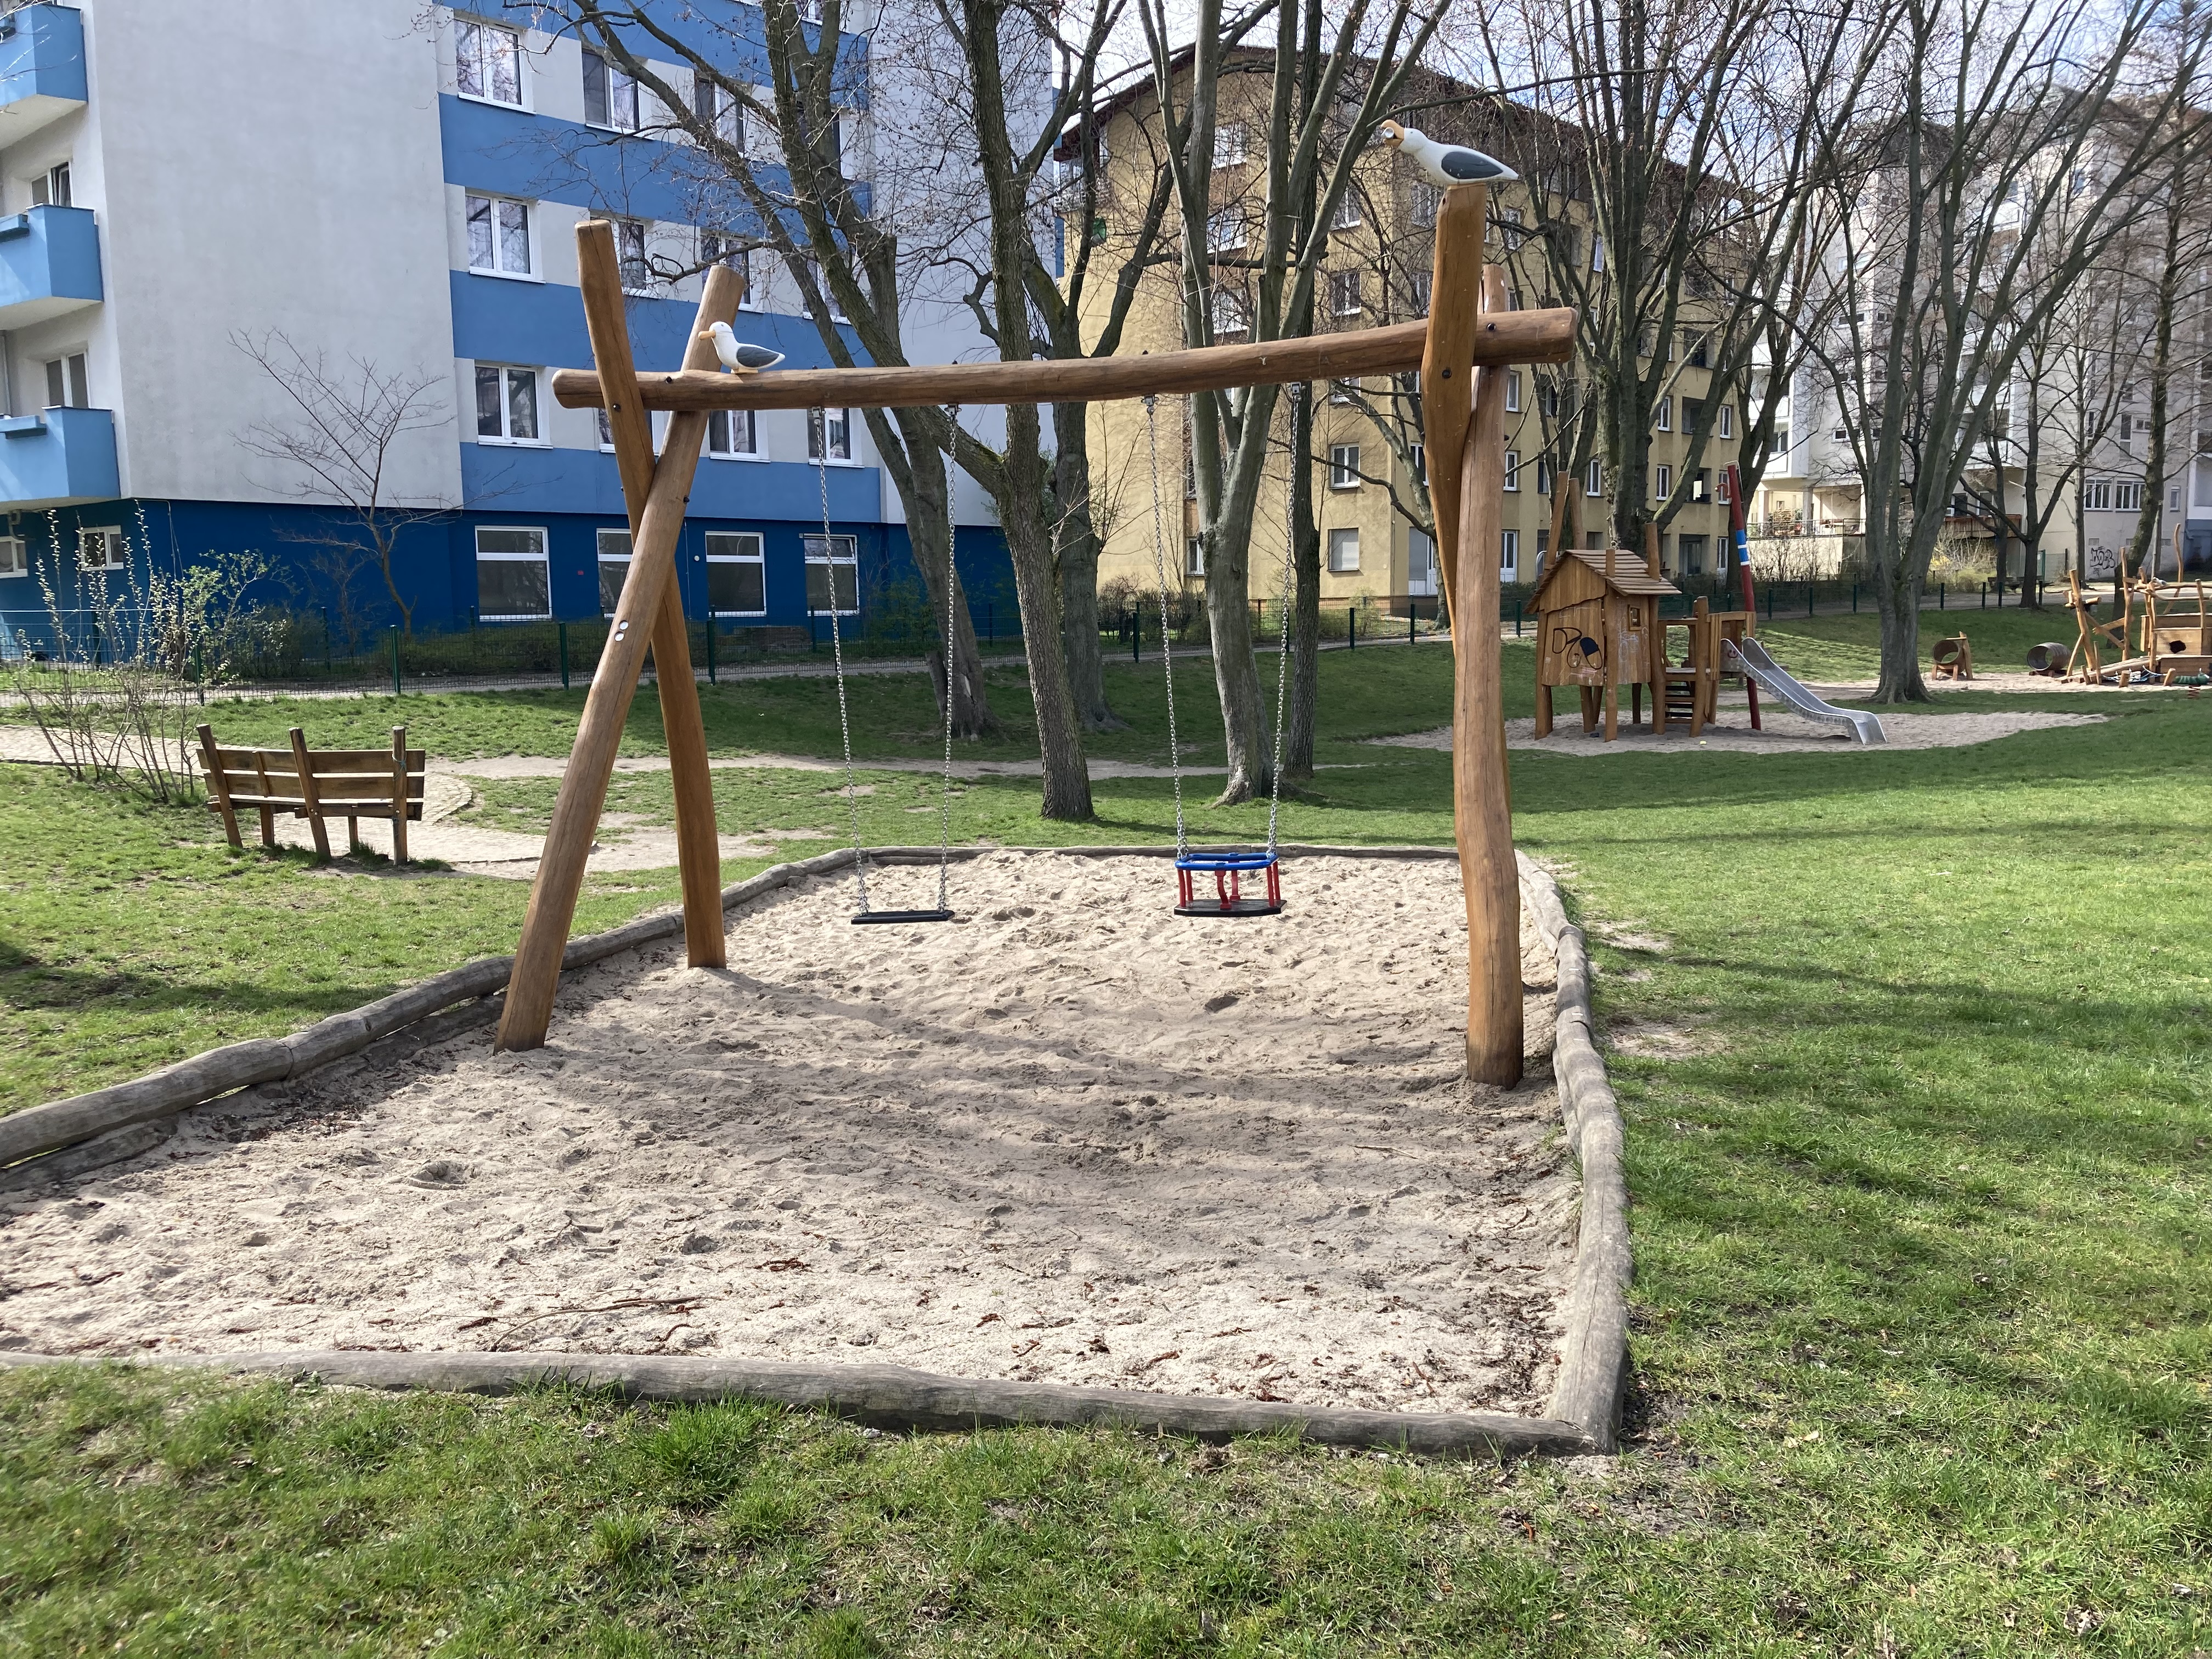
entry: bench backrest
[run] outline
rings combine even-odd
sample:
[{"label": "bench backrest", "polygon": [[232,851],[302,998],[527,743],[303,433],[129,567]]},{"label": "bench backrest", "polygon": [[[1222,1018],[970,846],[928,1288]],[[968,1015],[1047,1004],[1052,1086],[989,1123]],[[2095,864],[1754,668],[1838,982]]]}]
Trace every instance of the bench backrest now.
[{"label": "bench backrest", "polygon": [[316,750],[307,749],[299,729],[294,729],[295,747],[287,749],[227,747],[215,744],[210,729],[202,726],[201,764],[212,791],[235,806],[290,808],[307,806],[311,798],[319,812],[339,816],[392,815],[402,774],[409,818],[421,820],[427,751],[404,748],[404,727],[394,728],[395,748],[388,750]]}]

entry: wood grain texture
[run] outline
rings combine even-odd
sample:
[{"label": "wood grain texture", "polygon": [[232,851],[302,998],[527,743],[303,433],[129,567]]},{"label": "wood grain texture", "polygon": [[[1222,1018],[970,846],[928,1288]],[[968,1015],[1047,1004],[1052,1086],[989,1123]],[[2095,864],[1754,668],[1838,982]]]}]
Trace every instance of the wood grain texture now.
[{"label": "wood grain texture", "polygon": [[[519,944],[495,1044],[501,1049],[536,1048],[544,1041],[568,936],[616,757],[648,642],[664,621],[664,593],[674,586],[674,561],[706,422],[700,413],[672,418],[662,465],[652,465],[649,416],[637,401],[611,225],[587,220],[577,227],[580,283],[596,359],[615,392],[609,414],[627,499],[634,505],[632,556],[587,698],[574,747],[562,777]],[[708,926],[694,891],[706,854],[696,850],[684,864],[687,916],[696,916],[702,940]],[[678,678],[690,687],[692,718],[696,719],[696,693],[680,637],[664,662],[663,685]],[[706,326],[708,301],[736,305],[729,286],[709,279],[698,325]],[[696,743],[684,737],[688,772],[706,773],[702,732]],[[713,847],[709,793],[705,845]],[[700,843],[695,799],[690,841]],[[674,655],[680,650],[684,669],[677,674]],[[637,437],[645,438],[641,465]],[[719,913],[710,924],[719,935]]]},{"label": "wood grain texture", "polygon": [[[647,410],[774,410],[1091,402],[1399,372],[1423,365],[1431,323],[1416,322],[1298,338],[1139,356],[1036,362],[774,371],[747,376],[710,372],[642,375],[638,381]],[[1565,308],[1509,313],[1475,320],[1471,302],[1462,321],[1468,354],[1454,367],[1485,363],[1550,363],[1567,361],[1574,346],[1575,312]],[[560,369],[551,375],[555,399],[565,408],[598,407],[605,396],[598,374],[587,369]]]},{"label": "wood grain texture", "polygon": [[[1455,613],[1470,618],[1469,626],[1454,630],[1455,677],[1453,763],[1455,820],[1468,928],[1468,994],[1466,1041],[1468,1076],[1475,1081],[1510,1087],[1522,1079],[1524,1036],[1519,937],[1519,881],[1511,839],[1498,629],[1474,621],[1498,616],[1504,479],[1504,428],[1507,368],[1487,366],[1477,372],[1472,412],[1457,465],[1461,557],[1455,591]],[[1503,272],[1491,266],[1482,274],[1486,302],[1504,307]]]},{"label": "wood grain texture", "polygon": [[1451,616],[1459,614],[1461,456],[1465,447],[1474,393],[1474,362],[1476,342],[1488,319],[1482,314],[1481,288],[1487,202],[1486,185],[1455,186],[1444,191],[1436,225],[1430,314],[1421,363],[1421,389],[1425,451],[1443,591]]}]

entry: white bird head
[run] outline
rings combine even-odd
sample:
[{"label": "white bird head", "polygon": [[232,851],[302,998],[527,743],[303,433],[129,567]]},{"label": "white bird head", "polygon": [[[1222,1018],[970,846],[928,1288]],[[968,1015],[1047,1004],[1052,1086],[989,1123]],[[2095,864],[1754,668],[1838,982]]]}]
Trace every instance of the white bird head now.
[{"label": "white bird head", "polygon": [[702,337],[710,339],[724,368],[732,373],[748,374],[771,368],[783,361],[783,354],[768,348],[737,340],[728,323],[717,320],[710,325]]},{"label": "white bird head", "polygon": [[1518,174],[1504,162],[1468,147],[1443,144],[1414,129],[1388,120],[1377,128],[1386,145],[1409,157],[1428,180],[1445,187],[1470,183],[1497,183],[1517,179]]}]

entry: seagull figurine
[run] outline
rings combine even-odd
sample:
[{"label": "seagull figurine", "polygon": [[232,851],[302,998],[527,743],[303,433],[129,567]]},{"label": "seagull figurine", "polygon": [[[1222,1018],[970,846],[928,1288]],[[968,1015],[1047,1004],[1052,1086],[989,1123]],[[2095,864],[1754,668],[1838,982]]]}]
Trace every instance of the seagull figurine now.
[{"label": "seagull figurine", "polygon": [[737,340],[730,325],[726,322],[715,321],[705,331],[705,337],[710,338],[724,368],[742,374],[772,368],[783,361],[784,354],[764,347]]},{"label": "seagull figurine", "polygon": [[1426,179],[1441,186],[1510,180],[1519,176],[1513,169],[1488,155],[1469,148],[1441,143],[1416,130],[1387,120],[1378,128],[1386,144],[1411,159]]}]

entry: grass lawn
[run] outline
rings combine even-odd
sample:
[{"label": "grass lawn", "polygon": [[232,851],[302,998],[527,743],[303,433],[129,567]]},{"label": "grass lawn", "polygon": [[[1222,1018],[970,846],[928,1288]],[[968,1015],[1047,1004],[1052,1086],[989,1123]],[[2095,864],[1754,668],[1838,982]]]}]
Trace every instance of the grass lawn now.
[{"label": "grass lawn", "polygon": [[[1872,679],[1879,674],[1879,618],[1869,597],[1859,613],[1760,617],[1757,633],[1779,662],[1802,678],[1824,683]],[[2044,609],[1977,609],[1970,599],[1947,611],[1923,610],[1919,618],[1919,653],[1923,671],[1929,666],[1930,648],[1937,639],[1964,633],[1970,643],[1978,671],[2025,672],[2028,648],[2039,642],[2059,641],[2070,647],[2078,632],[2071,612],[2062,605],[2048,603]]]},{"label": "grass lawn", "polygon": [[[1638,1261],[1629,1450],[1607,1468],[1349,1459],[1274,1440],[1215,1450],[1114,1433],[1030,1431],[895,1439],[747,1405],[668,1412],[557,1391],[496,1404],[106,1373],[0,1372],[0,1652],[772,1654],[2184,1655],[2212,1645],[2212,1280],[2202,1266],[2212,1236],[2211,703],[2117,696],[2069,702],[2118,718],[1967,750],[1800,756],[1512,757],[1520,841],[1561,866],[1593,939],[1625,1113]],[[198,992],[283,1024],[304,908],[321,907],[332,1006],[510,939],[523,893],[501,883],[319,877],[292,860],[230,859],[185,823],[57,788],[28,818],[43,861],[9,860],[7,939],[44,915],[40,964],[99,960],[172,903],[191,920],[131,974],[185,994],[130,1030],[184,1022]],[[1376,651],[1339,666],[1323,761],[1359,760],[1286,809],[1285,834],[1310,839],[1440,840],[1449,834],[1447,757],[1350,744],[1358,731],[1438,724],[1442,680],[1413,685],[1426,653]],[[963,792],[956,830],[1037,840],[1030,784],[1006,780]],[[726,811],[840,812],[819,779],[734,775]],[[1164,832],[1165,784],[1102,784],[1100,839]],[[872,823],[926,825],[914,778],[877,772]],[[55,1002],[76,1069],[105,1063],[103,1032]],[[6,1032],[21,1053],[21,981],[9,970]],[[598,899],[597,926],[666,890]]]}]

